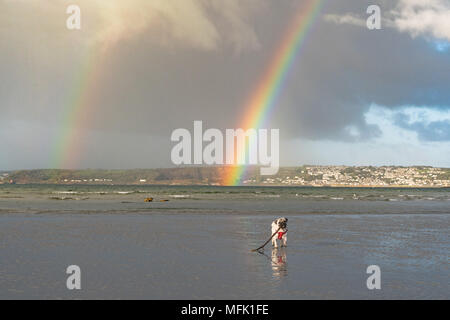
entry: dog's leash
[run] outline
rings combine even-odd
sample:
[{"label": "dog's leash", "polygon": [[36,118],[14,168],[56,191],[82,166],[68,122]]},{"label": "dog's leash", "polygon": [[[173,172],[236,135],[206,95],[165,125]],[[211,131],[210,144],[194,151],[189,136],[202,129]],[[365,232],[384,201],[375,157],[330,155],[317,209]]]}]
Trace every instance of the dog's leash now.
[{"label": "dog's leash", "polygon": [[250,252],[259,252],[259,250],[260,250],[266,246],[279,231],[281,228],[280,226],[275,233],[273,233],[271,237],[261,246],[256,249],[254,249]]}]

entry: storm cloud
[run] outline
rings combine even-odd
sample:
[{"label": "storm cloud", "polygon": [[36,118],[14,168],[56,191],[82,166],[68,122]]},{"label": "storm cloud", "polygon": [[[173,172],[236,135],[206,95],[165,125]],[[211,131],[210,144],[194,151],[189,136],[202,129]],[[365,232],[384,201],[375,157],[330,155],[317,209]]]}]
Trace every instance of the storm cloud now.
[{"label": "storm cloud", "polygon": [[[307,0],[241,0],[122,1],[78,0],[82,15],[82,29],[77,31],[65,28],[67,2],[59,1],[22,1],[0,0],[0,147],[2,151],[0,168],[46,167],[75,92],[79,89],[89,92],[89,105],[78,117],[77,130],[86,131],[81,167],[103,167],[112,168],[170,166],[170,133],[177,128],[192,128],[193,120],[202,120],[206,126],[223,129],[239,127],[245,108],[245,103],[267,68],[293,16]],[[380,143],[384,126],[380,123],[367,121],[367,115],[374,104],[389,110],[402,110],[406,105],[447,111],[450,107],[450,52],[444,49],[449,40],[449,6],[445,0],[417,1],[413,0],[371,1],[324,1],[323,8],[307,36],[267,126],[280,129],[282,142],[288,147],[281,150],[281,164],[293,164],[304,160],[297,149],[292,147],[293,141],[305,141],[308,146],[335,143]],[[419,140],[443,143],[435,148],[449,150],[448,121],[410,122],[407,115],[399,113],[392,123],[401,129],[416,133]],[[371,4],[379,4],[384,22],[382,30],[370,30],[365,27],[366,9]],[[88,84],[79,84],[79,72],[88,65],[88,61],[94,61],[87,71]],[[316,158],[308,156],[307,161],[332,163],[333,155],[326,159],[322,154]],[[428,164],[450,164],[448,159],[429,158]],[[385,163],[392,163],[397,155],[393,152],[385,155]],[[444,50],[438,50],[437,43],[443,43]],[[361,162],[370,163],[369,157]]]}]

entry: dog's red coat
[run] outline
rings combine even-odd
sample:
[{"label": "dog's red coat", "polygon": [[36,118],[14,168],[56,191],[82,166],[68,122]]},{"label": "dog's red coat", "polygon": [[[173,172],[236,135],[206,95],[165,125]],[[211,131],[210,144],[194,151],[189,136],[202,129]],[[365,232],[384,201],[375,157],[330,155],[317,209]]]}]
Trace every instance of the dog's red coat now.
[{"label": "dog's red coat", "polygon": [[285,233],[286,235],[286,232],[278,232],[278,238],[280,241]]}]

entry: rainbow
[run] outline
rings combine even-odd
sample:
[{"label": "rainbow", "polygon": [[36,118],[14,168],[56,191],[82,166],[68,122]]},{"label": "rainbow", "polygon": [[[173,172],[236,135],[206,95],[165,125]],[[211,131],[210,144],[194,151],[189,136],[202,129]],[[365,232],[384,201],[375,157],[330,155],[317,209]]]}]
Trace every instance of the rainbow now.
[{"label": "rainbow", "polygon": [[68,102],[63,107],[62,112],[62,120],[60,124],[52,150],[50,162],[52,168],[61,169],[75,169],[79,163],[82,152],[83,143],[86,138],[86,130],[82,128],[88,125],[87,121],[92,121],[91,113],[93,108],[92,100],[98,83],[100,71],[99,64],[101,64],[100,59],[104,51],[100,49],[95,45],[87,51],[75,74],[75,78],[70,92],[67,98]]},{"label": "rainbow", "polygon": [[[318,15],[325,0],[305,0],[299,11],[295,15],[273,57],[262,77],[255,89],[252,93],[244,108],[246,112],[240,127],[245,130],[252,128],[257,129],[264,125],[274,108],[276,104],[277,99],[285,86],[289,73],[298,57],[300,50],[305,42],[306,36]],[[222,179],[222,185],[240,185],[242,177],[248,167],[246,165],[232,167],[231,170],[226,170]]]}]

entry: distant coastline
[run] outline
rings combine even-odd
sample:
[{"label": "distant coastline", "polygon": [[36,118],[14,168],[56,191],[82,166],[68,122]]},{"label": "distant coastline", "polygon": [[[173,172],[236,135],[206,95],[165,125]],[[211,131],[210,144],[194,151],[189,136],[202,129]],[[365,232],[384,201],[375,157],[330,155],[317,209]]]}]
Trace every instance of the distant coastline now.
[{"label": "distant coastline", "polygon": [[[435,188],[450,187],[450,168],[439,168],[424,166],[401,167],[397,166],[383,166],[379,167],[369,166],[323,166],[306,165],[297,167],[282,167],[275,176],[261,176],[257,166],[249,169],[241,184],[245,186],[290,186],[325,187],[364,187]],[[110,170],[96,169],[76,170],[43,169],[0,172],[0,184],[37,184],[80,185],[205,185],[221,186],[221,178],[229,170],[233,170],[231,166],[221,167],[188,167],[149,169]]]}]

